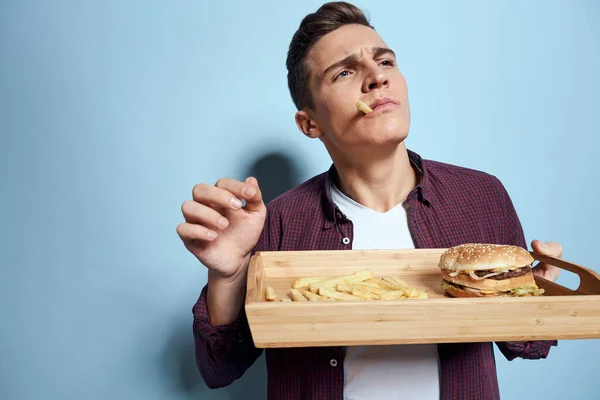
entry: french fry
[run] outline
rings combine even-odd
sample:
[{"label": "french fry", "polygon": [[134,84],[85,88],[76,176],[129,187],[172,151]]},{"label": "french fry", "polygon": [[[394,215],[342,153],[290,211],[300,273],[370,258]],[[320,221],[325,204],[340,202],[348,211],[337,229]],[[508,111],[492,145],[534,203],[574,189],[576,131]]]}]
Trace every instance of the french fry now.
[{"label": "french fry", "polygon": [[364,281],[373,277],[373,272],[369,270],[363,270],[355,273],[354,274],[344,275],[309,285],[309,290],[314,293],[320,294],[319,291],[320,288],[335,288],[337,284],[342,283],[350,284]]},{"label": "french fry", "polygon": [[408,298],[419,298],[422,292],[415,288],[410,287],[406,287],[405,289],[404,287],[405,296]]},{"label": "french fry", "polygon": [[368,286],[370,287],[383,289],[384,287],[382,283],[383,282],[376,279],[377,278],[374,278],[367,280],[360,283],[361,285]]},{"label": "french fry", "polygon": [[428,298],[426,292],[410,286],[405,282],[397,277],[393,276],[386,276],[388,277],[383,277],[384,281],[388,283],[390,287],[394,287],[398,290],[403,290],[405,297],[410,299],[423,298]]},{"label": "french fry", "polygon": [[377,286],[373,286],[370,284],[363,282],[361,283],[357,283],[352,285],[353,291],[356,287],[356,289],[367,292],[377,295],[387,292],[388,290],[384,288]]},{"label": "french fry", "polygon": [[[390,275],[376,278],[371,270],[365,269],[355,273],[336,276],[301,277],[293,281],[290,291],[290,297],[283,297],[281,301],[307,302],[357,300],[391,300],[424,299],[428,297],[425,290],[412,287],[396,276]],[[275,294],[272,288],[267,288],[265,296],[269,301],[275,300]]]},{"label": "french fry", "polygon": [[364,282],[349,284],[344,283],[336,285],[336,289],[341,292],[348,293],[352,294],[355,290],[358,292],[364,292],[368,293],[377,294],[382,293],[387,290],[375,284]]},{"label": "french fry", "polygon": [[336,287],[337,291],[343,292],[346,293],[351,293],[352,291],[352,285],[344,283],[339,283],[341,284],[337,284]]},{"label": "french fry", "polygon": [[306,297],[302,295],[302,293],[298,290],[293,288],[291,289],[290,290],[290,294],[291,296],[293,301],[308,301]]},{"label": "french fry", "polygon": [[301,277],[296,279],[292,284],[292,288],[297,289],[307,287],[311,284],[313,284],[330,279],[334,278],[332,277],[328,277],[322,276],[324,277]]},{"label": "french fry", "polygon": [[402,290],[402,287],[394,283],[393,283],[383,280],[381,283],[382,287],[387,290]]},{"label": "french fry", "polygon": [[404,281],[395,276],[387,276],[382,278],[388,282],[396,285],[400,287],[409,287],[409,285]]},{"label": "french fry", "polygon": [[265,297],[267,301],[274,301],[276,298],[276,294],[273,288],[271,287],[267,287],[265,291]]},{"label": "french fry", "polygon": [[309,291],[305,289],[299,289],[300,293],[306,297],[309,301],[319,301],[323,299],[322,296],[320,296]]},{"label": "french fry", "polygon": [[386,276],[382,277],[382,280],[389,285],[398,286],[399,286],[396,282],[393,276]]},{"label": "french fry", "polygon": [[400,299],[404,297],[404,291],[402,290],[399,290],[395,291],[389,291],[382,294],[379,297],[380,300],[387,300]]},{"label": "french fry", "polygon": [[320,288],[318,293],[322,296],[324,296],[337,300],[360,300],[359,298],[353,295],[326,288]]},{"label": "french fry", "polygon": [[417,295],[418,289],[414,288],[410,286],[404,281],[394,276],[387,276],[383,278],[387,286],[388,287],[394,290],[404,290],[409,292],[405,295],[412,298]]},{"label": "french fry", "polygon": [[379,296],[367,290],[361,288],[357,285],[352,286],[352,290],[351,294],[357,297],[362,300],[379,300]]},{"label": "french fry", "polygon": [[365,283],[368,283],[380,286],[383,284],[384,284],[384,282],[382,278],[374,277],[365,281]]},{"label": "french fry", "polygon": [[367,114],[373,111],[368,105],[360,100],[358,100],[356,104],[356,106],[358,109],[366,114]]}]

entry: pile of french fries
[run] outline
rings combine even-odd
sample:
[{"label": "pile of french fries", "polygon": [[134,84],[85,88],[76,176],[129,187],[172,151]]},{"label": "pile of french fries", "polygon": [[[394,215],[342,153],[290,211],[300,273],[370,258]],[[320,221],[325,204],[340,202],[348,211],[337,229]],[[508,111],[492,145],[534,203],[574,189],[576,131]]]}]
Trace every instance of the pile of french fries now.
[{"label": "pile of french fries", "polygon": [[[412,287],[397,277],[393,276],[375,277],[371,270],[363,270],[355,273],[334,277],[329,276],[323,277],[304,277],[298,278],[293,282],[289,293],[290,297],[284,297],[280,301],[329,301],[352,300],[388,300],[411,299],[424,299],[428,297],[424,290]],[[276,301],[276,294],[273,288],[267,287],[265,293],[266,301]]]}]

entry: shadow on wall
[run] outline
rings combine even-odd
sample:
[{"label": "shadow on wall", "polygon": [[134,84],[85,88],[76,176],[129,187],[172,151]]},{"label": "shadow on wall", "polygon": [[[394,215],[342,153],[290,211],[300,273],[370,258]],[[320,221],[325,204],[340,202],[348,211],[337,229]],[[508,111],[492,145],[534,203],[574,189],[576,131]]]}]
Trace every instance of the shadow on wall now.
[{"label": "shadow on wall", "polygon": [[248,169],[248,172],[243,176],[253,176],[257,178],[263,195],[264,203],[268,203],[279,195],[296,186],[300,183],[300,175],[293,160],[288,156],[279,152],[272,152],[264,155],[255,160]]},{"label": "shadow on wall", "polygon": [[[164,362],[175,389],[181,395],[186,396],[190,399],[224,400],[228,399],[237,400],[252,398],[263,399],[267,397],[267,383],[264,353],[241,378],[225,388],[214,390],[207,388],[200,375],[195,362],[194,347],[191,319],[187,319],[182,322],[175,324],[175,328],[165,348]],[[242,175],[242,179],[248,176],[256,177],[263,194],[263,198],[266,204],[286,191],[300,184],[300,175],[291,157],[280,152],[271,152],[260,156],[253,161]]]}]

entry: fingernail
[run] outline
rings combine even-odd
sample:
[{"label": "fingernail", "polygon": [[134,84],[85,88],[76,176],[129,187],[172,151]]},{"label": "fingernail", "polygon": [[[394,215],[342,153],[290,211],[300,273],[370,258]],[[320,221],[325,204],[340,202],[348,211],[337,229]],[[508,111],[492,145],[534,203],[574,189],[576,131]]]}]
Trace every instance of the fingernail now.
[{"label": "fingernail", "polygon": [[228,220],[222,217],[221,217],[218,222],[218,226],[223,229],[227,227],[229,223],[228,224]]},{"label": "fingernail", "polygon": [[213,231],[208,231],[207,236],[208,239],[211,240],[215,239],[217,237],[217,233]]},{"label": "fingernail", "polygon": [[546,242],[541,242],[541,248],[545,249],[549,246],[548,245]]},{"label": "fingernail", "polygon": [[231,199],[231,205],[234,209],[238,209],[242,207],[242,203],[241,200],[238,199],[234,197],[234,198]]},{"label": "fingernail", "polygon": [[253,197],[256,192],[254,186],[245,186],[242,191],[243,194],[248,197]]}]

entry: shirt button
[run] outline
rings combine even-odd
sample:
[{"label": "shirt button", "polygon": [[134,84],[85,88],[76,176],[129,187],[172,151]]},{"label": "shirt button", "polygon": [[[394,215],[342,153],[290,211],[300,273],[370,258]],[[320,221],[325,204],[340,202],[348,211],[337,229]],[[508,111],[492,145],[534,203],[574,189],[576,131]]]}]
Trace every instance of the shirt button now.
[{"label": "shirt button", "polygon": [[344,245],[348,245],[350,243],[350,239],[348,237],[344,237],[342,240],[342,242]]},{"label": "shirt button", "polygon": [[338,364],[338,363],[336,359],[332,359],[330,360],[330,364],[332,367],[336,367]]}]

